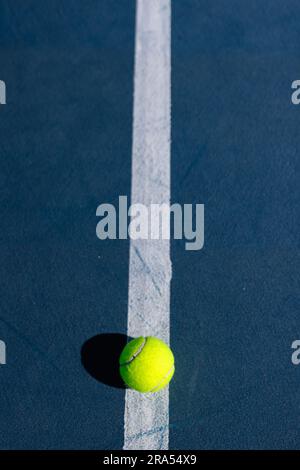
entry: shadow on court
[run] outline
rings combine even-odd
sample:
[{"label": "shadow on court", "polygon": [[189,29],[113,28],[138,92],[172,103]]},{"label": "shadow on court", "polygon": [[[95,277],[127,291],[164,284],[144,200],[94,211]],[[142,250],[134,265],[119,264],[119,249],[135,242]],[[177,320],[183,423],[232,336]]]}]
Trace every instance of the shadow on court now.
[{"label": "shadow on court", "polygon": [[119,374],[119,357],[124,347],[130,339],[127,335],[116,333],[108,333],[106,334],[100,334],[91,338],[84,343],[81,350],[81,362],[88,373],[96,380],[110,386],[118,388],[126,388]]}]

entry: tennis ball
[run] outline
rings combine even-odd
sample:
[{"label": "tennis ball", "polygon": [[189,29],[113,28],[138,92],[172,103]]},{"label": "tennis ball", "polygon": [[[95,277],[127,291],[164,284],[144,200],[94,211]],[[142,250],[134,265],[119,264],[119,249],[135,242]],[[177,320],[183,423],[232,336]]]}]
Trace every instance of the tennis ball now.
[{"label": "tennis ball", "polygon": [[128,387],[143,393],[150,392],[157,392],[166,386],[170,381],[175,371],[173,354],[171,350],[164,342],[157,338],[153,337],[139,337],[131,341],[126,345],[121,354],[119,360],[121,376]]}]

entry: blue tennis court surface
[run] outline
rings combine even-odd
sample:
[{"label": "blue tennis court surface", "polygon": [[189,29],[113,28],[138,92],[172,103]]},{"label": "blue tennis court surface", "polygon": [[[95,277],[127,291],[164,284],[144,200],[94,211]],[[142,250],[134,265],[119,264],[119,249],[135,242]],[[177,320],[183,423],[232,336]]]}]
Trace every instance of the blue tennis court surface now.
[{"label": "blue tennis court surface", "polygon": [[[0,338],[6,344],[6,365],[0,365],[0,449],[123,449],[125,392],[113,364],[127,339],[130,240],[99,240],[96,236],[96,210],[100,203],[118,204],[119,195],[131,196],[136,1],[90,0],[24,0],[20,2],[0,0],[0,79],[6,83],[7,104],[0,107],[0,192],[1,196],[0,267]],[[187,252],[184,240],[170,240],[172,267],[169,333],[177,368],[169,389],[169,449],[298,449],[300,444],[300,367],[292,363],[292,342],[300,339],[299,166],[299,108],[291,103],[291,83],[299,78],[300,6],[298,1],[176,0],[171,1],[171,201],[178,204],[205,204],[205,240],[203,250]],[[157,430],[144,428],[146,434]]]}]

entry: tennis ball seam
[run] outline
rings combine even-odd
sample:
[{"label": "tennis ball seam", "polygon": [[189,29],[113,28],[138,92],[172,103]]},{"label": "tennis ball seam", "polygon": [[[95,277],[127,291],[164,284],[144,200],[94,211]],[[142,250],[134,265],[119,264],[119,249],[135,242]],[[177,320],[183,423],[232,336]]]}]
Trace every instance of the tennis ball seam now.
[{"label": "tennis ball seam", "polygon": [[174,363],[171,368],[167,373],[159,382],[155,387],[148,392],[148,393],[152,393],[156,391],[156,389],[158,389],[165,380],[174,372],[175,368]]},{"label": "tennis ball seam", "polygon": [[139,346],[138,350],[134,353],[133,354],[131,358],[125,362],[119,365],[122,367],[122,366],[126,366],[128,365],[141,353],[145,346],[147,341],[147,337],[143,337],[143,343]]}]

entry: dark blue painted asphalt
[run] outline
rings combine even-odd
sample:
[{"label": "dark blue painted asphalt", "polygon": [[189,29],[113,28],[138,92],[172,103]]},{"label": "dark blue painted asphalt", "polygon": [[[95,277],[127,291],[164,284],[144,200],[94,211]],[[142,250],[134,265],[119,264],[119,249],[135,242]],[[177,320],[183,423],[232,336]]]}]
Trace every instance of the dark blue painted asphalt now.
[{"label": "dark blue painted asphalt", "polygon": [[[112,333],[127,334],[128,241],[100,242],[95,236],[97,206],[102,202],[116,202],[119,195],[130,194],[135,1],[89,0],[0,2],[0,79],[6,81],[8,105],[0,107],[0,192],[1,196],[0,267],[0,338],[7,343],[7,365],[0,367],[0,449],[55,448],[118,449],[123,445],[124,391],[105,368],[97,369],[97,362],[109,361],[112,354],[104,347],[111,343],[116,353],[125,337],[94,336]],[[185,252],[183,242],[172,242],[173,275],[171,309],[171,340],[176,359],[176,373],[170,389],[170,449],[252,448],[300,448],[300,404],[299,387],[300,369],[291,364],[291,343],[300,336],[299,175],[299,109],[291,104],[291,81],[299,79],[300,7],[295,0],[237,1],[172,0],[172,200],[179,203],[205,203],[205,246],[201,252]]]},{"label": "dark blue painted asphalt", "polygon": [[299,417],[300,404],[299,387],[300,371],[291,362],[291,343],[300,335],[299,312],[300,305],[299,206],[299,121],[299,108],[291,106],[291,83],[299,74],[299,54],[300,32],[298,25],[300,10],[298,2],[266,1],[193,1],[173,2],[172,59],[172,194],[174,202],[205,202],[205,248],[197,253],[185,252],[180,242],[173,247],[173,273],[171,319],[171,340],[177,363],[177,372],[170,394],[171,448],[239,449],[252,448],[300,448]]},{"label": "dark blue painted asphalt", "polygon": [[[124,391],[105,385],[91,377],[81,364],[81,348],[86,341],[98,334],[127,332],[128,242],[100,242],[96,237],[96,208],[102,202],[114,202],[120,194],[130,194],[134,37],[134,3],[125,1],[113,9],[111,1],[26,1],[20,2],[0,1],[1,37],[0,61],[1,79],[6,81],[8,104],[0,109],[1,222],[0,245],[1,253],[0,274],[1,284],[0,337],[7,343],[7,365],[1,367],[0,448],[122,448],[123,439]],[[109,359],[100,353],[97,359],[100,363]],[[96,346],[92,351],[101,352]]]}]

